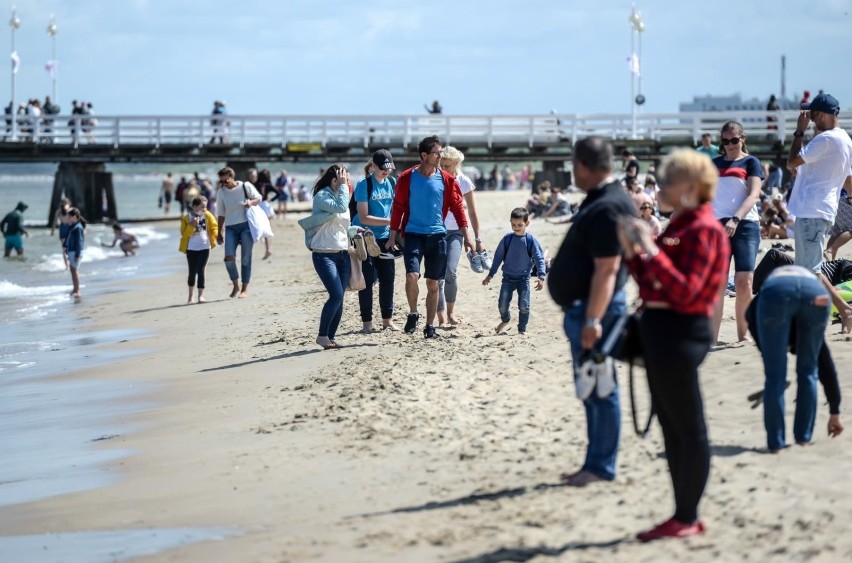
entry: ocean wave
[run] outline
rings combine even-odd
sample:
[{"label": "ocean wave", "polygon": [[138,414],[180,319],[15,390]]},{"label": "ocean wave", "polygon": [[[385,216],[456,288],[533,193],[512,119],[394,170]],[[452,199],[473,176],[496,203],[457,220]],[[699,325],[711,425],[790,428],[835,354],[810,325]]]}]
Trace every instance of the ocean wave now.
[{"label": "ocean wave", "polygon": [[69,285],[40,286],[26,287],[15,284],[4,279],[0,281],[0,299],[31,297],[48,297],[67,292]]}]

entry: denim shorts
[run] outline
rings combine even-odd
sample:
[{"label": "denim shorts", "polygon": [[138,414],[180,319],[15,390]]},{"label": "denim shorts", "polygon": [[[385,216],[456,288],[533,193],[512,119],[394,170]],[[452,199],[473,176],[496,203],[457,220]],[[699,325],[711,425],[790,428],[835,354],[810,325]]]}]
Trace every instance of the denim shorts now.
[{"label": "denim shorts", "polygon": [[804,267],[818,274],[821,270],[820,266],[824,260],[823,253],[825,249],[825,238],[832,225],[828,220],[820,218],[797,218],[794,230],[795,249],[794,260],[796,265]]},{"label": "denim shorts", "polygon": [[[745,220],[740,220],[738,224],[734,236],[730,238],[731,252],[734,264],[735,272],[753,272],[755,268],[757,254],[760,242],[760,227],[758,222]],[[723,218],[719,220],[723,227],[731,218]]]},{"label": "denim shorts", "polygon": [[432,234],[428,235],[407,233],[404,239],[404,247],[403,251],[406,273],[420,273],[421,262],[425,259],[425,278],[432,280],[441,280],[445,279],[447,260],[447,243],[445,234]]},{"label": "denim shorts", "polygon": [[68,256],[69,263],[69,267],[75,270],[78,270],[82,259],[81,253],[70,253]]}]

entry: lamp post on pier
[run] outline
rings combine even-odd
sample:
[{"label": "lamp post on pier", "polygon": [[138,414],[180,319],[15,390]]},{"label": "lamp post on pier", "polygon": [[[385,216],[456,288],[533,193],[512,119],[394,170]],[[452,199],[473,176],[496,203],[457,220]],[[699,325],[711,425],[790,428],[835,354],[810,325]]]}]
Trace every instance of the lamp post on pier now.
[{"label": "lamp post on pier", "polygon": [[[645,99],[641,92],[641,54],[642,36],[645,26],[640,13],[633,4],[631,14],[628,19],[631,29],[631,54],[629,62],[631,81],[631,107],[632,129],[632,138],[637,139],[637,114],[638,106],[644,104]],[[638,96],[637,93],[637,84],[638,86]]]},{"label": "lamp post on pier", "polygon": [[17,14],[16,7],[12,7],[12,16],[9,22],[11,29],[12,52],[11,57],[11,97],[10,116],[12,129],[11,136],[12,141],[17,141],[17,131],[18,127],[17,120],[16,89],[16,75],[20,61],[16,51],[16,30],[21,26],[21,21]]},{"label": "lamp post on pier", "polygon": [[57,89],[58,61],[56,55],[56,36],[58,32],[58,27],[55,22],[55,16],[51,14],[50,23],[46,30],[52,41],[52,58],[50,62],[50,75],[52,79],[52,100],[54,104],[58,104]]}]

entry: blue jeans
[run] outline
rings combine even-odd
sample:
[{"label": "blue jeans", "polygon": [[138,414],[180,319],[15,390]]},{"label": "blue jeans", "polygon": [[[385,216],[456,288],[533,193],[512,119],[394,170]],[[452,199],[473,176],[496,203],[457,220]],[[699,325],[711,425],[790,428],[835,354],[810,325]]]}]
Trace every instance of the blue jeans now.
[{"label": "blue jeans", "polygon": [[250,282],[251,274],[252,252],[254,242],[250,230],[248,221],[240,223],[226,226],[225,231],[225,257],[235,257],[238,244],[241,250],[241,270],[239,274],[235,260],[225,261],[226,268],[232,282],[242,279],[242,283],[247,284]]},{"label": "blue jeans", "polygon": [[461,230],[452,230],[447,232],[446,238],[447,244],[447,262],[445,275],[444,279],[439,280],[439,285],[438,304],[437,311],[441,312],[445,311],[447,302],[456,303],[458,287],[457,276],[458,267],[462,251],[463,241],[463,236]]},{"label": "blue jeans", "polygon": [[[787,372],[787,353],[790,337],[791,323],[795,320],[797,327],[796,350],[797,394],[793,429],[796,442],[809,442],[812,437],[817,407],[818,354],[823,342],[824,334],[829,318],[829,305],[828,292],[817,278],[791,275],[777,275],[769,278],[762,287],[756,313],[756,321],[765,369],[764,418],[769,450],[777,450],[785,447],[784,396]],[[822,304],[815,303],[819,297]]]},{"label": "blue jeans", "polygon": [[794,229],[795,252],[794,259],[795,264],[801,266],[819,274],[821,270],[820,267],[824,259],[823,254],[825,247],[825,238],[832,225],[828,220],[820,218],[797,218]]},{"label": "blue jeans", "polygon": [[[620,400],[618,386],[607,398],[599,398],[594,391],[589,398],[583,401],[587,420],[588,448],[582,469],[606,480],[614,480],[616,472],[616,461],[620,435]],[[578,364],[584,352],[581,341],[582,330],[585,322],[586,301],[579,301],[565,309],[564,327],[565,333],[569,340],[574,364]],[[619,291],[614,294],[602,320],[603,330],[604,339],[617,318],[626,312],[626,297],[624,291]]]},{"label": "blue jeans", "polygon": [[511,317],[509,310],[513,293],[517,290],[518,298],[519,319],[518,326],[518,333],[525,333],[529,319],[530,309],[530,281],[528,277],[518,278],[508,277],[504,275],[502,281],[499,295],[498,306],[502,322],[506,323],[510,321]]},{"label": "blue jeans", "polygon": [[318,336],[325,336],[333,341],[342,316],[344,297],[350,274],[350,259],[347,251],[328,253],[312,252],[312,259],[314,267],[329,295],[328,299],[323,306],[321,314]]},{"label": "blue jeans", "polygon": [[[391,319],[393,314],[394,302],[395,260],[368,256],[362,264],[362,270],[365,280],[366,287],[358,292],[359,305],[362,323],[372,322],[373,314],[373,286],[378,280],[379,288],[379,300],[381,319]],[[389,239],[381,239],[376,242],[382,249]]]}]

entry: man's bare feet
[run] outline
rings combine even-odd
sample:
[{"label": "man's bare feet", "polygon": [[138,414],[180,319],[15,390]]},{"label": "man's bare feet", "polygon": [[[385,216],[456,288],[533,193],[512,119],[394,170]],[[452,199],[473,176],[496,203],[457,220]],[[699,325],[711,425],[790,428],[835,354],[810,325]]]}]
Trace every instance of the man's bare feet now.
[{"label": "man's bare feet", "polygon": [[266,252],[263,257],[262,259],[264,260],[268,259],[271,255],[271,252]]},{"label": "man's bare feet", "polygon": [[240,292],[238,296],[240,299],[248,297],[248,284],[243,282]]},{"label": "man's bare feet", "polygon": [[239,284],[235,281],[233,287],[231,294],[230,292],[230,298],[234,298],[235,297],[239,294],[240,290]]},{"label": "man's bare feet", "polygon": [[567,483],[578,475],[583,472],[582,468],[577,470],[571,473],[562,473],[559,478],[561,482],[566,483]]},{"label": "man's bare feet", "polygon": [[506,328],[509,324],[509,322],[500,322],[495,328],[495,332],[498,334],[502,333]]},{"label": "man's bare feet", "polygon": [[206,303],[206,299],[202,296],[199,296],[197,301],[199,304],[202,303]]},{"label": "man's bare feet", "polygon": [[604,479],[588,471],[583,470],[571,478],[566,482],[568,486],[577,487],[584,487],[592,483],[604,481]]},{"label": "man's bare feet", "polygon": [[79,292],[73,292],[70,294],[72,298],[78,299],[82,296],[81,295]]},{"label": "man's bare feet", "polygon": [[382,324],[383,322],[382,330],[400,331],[399,327],[391,320],[389,319],[383,319]]}]

